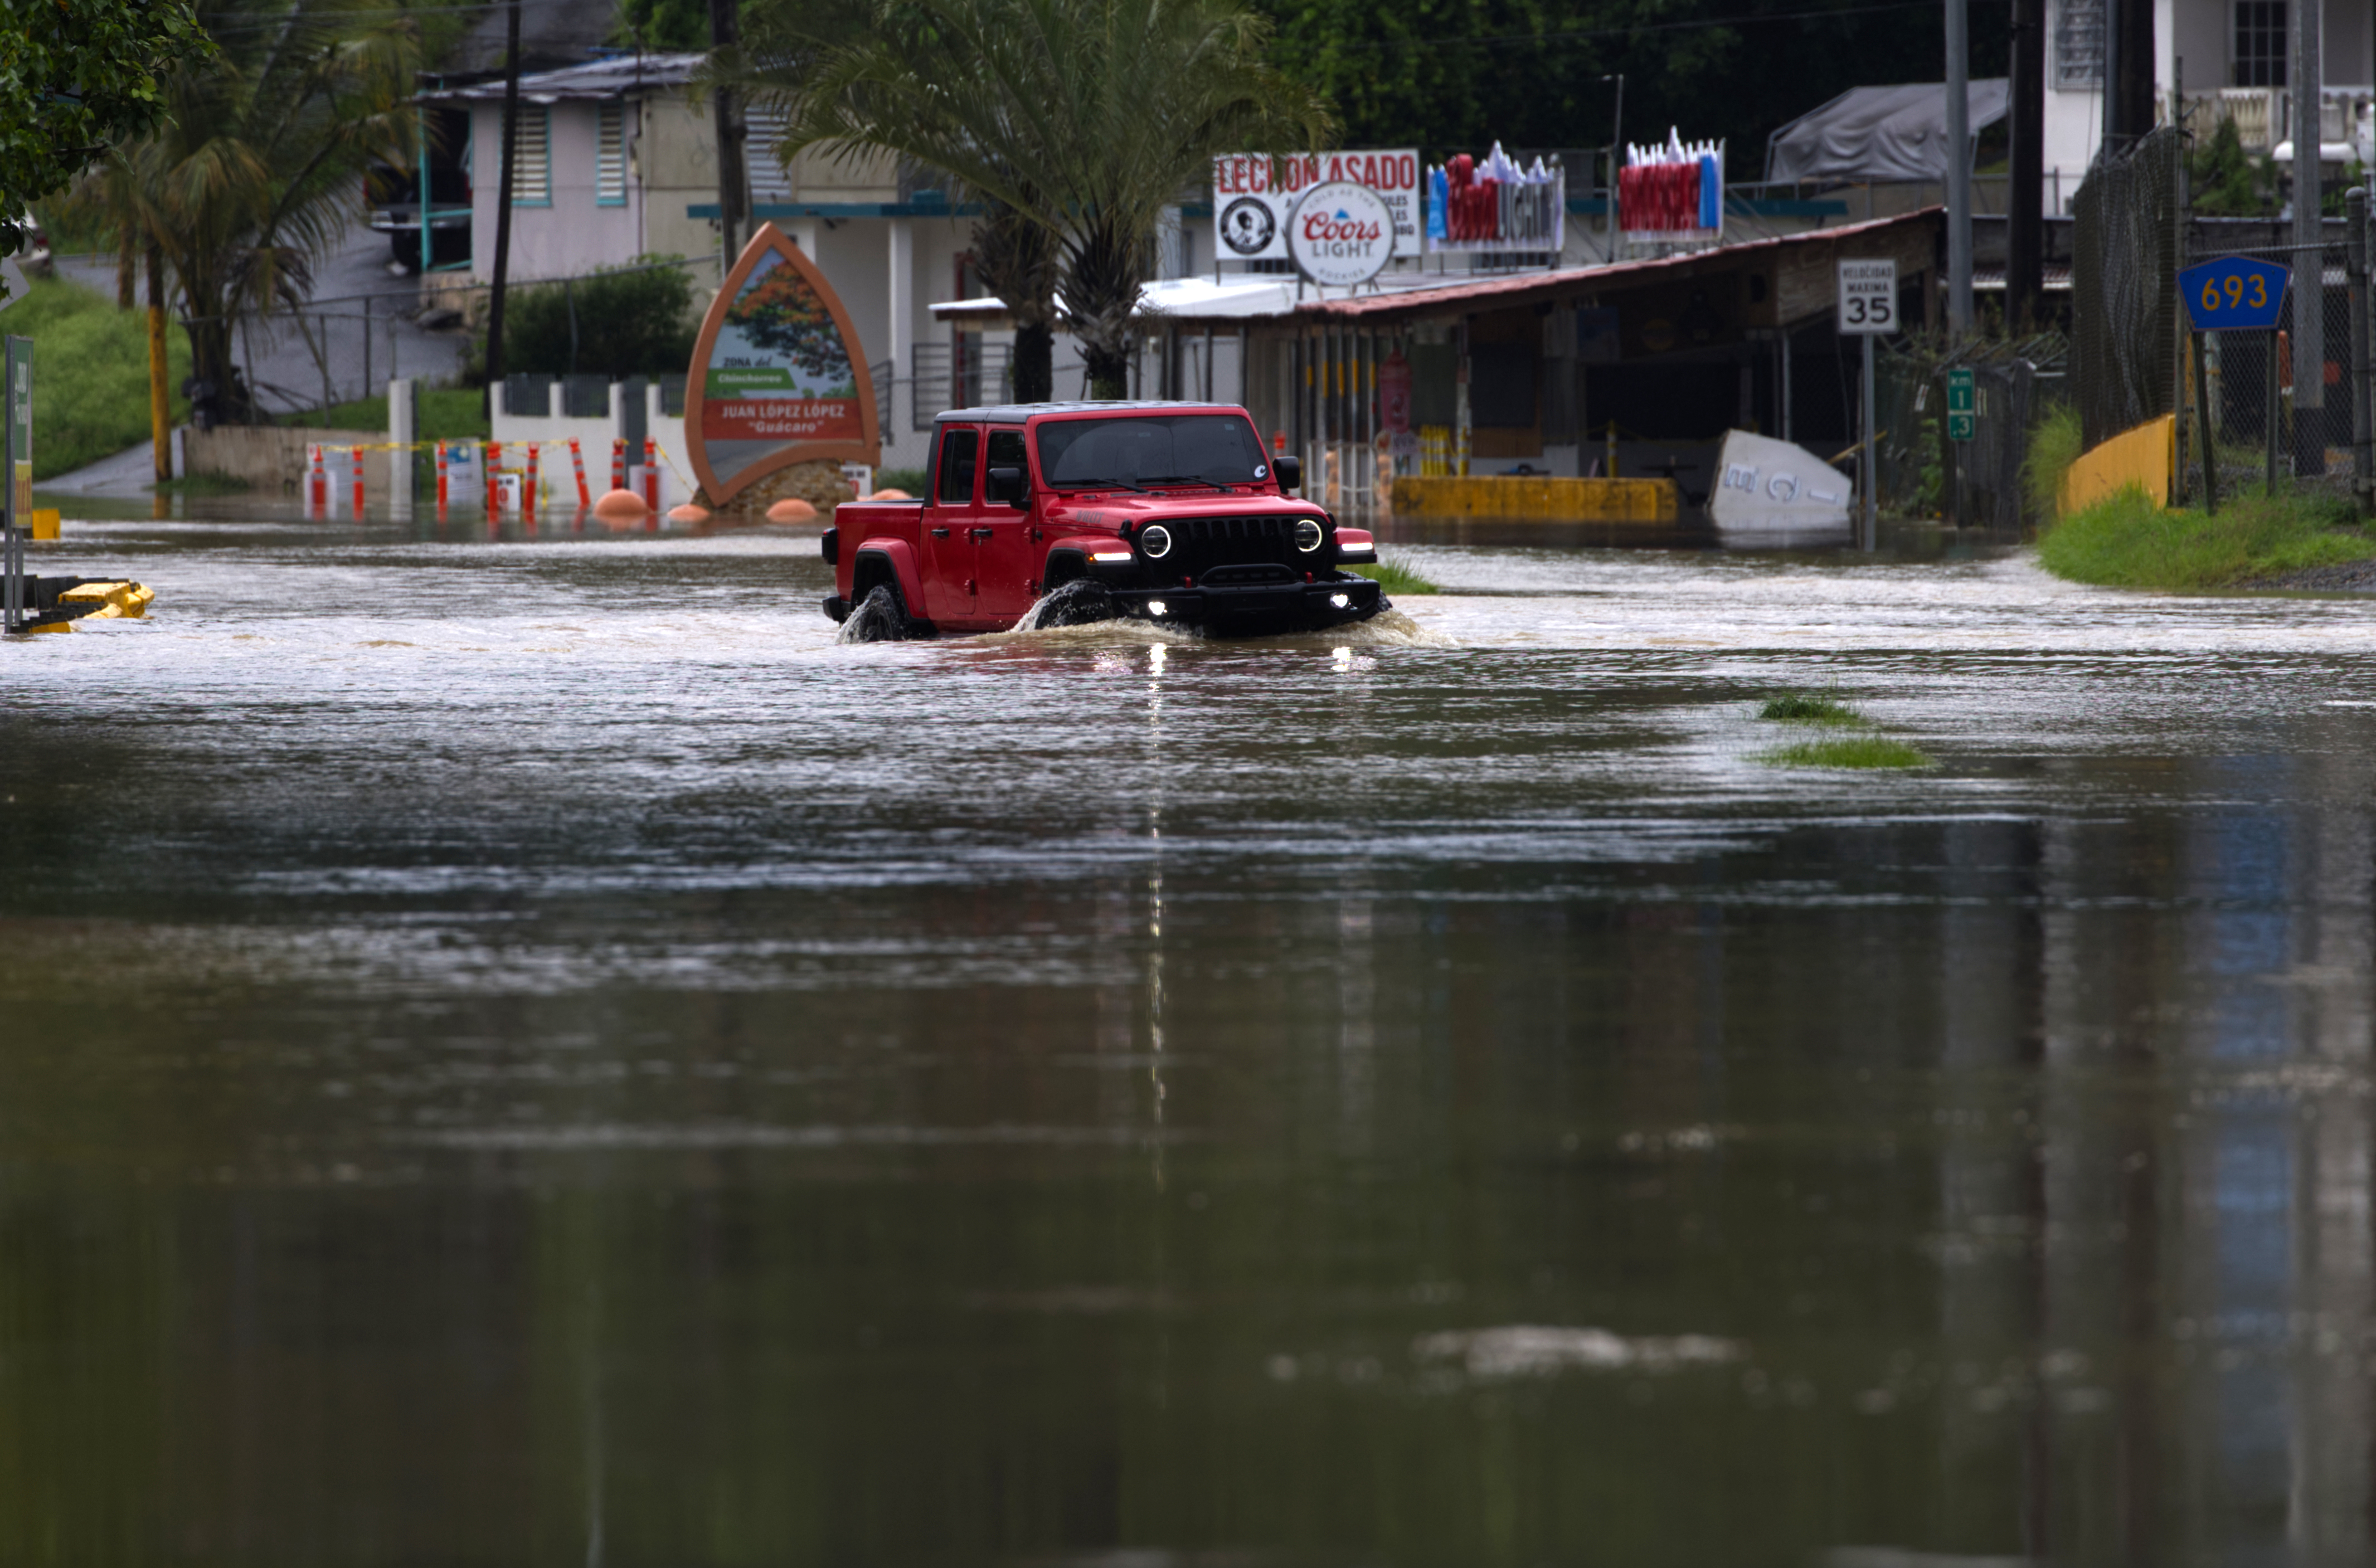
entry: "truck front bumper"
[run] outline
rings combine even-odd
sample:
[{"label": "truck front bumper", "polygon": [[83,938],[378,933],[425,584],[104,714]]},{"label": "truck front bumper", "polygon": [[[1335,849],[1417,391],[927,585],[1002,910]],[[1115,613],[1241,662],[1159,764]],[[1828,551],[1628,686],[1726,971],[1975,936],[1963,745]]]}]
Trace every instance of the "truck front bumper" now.
[{"label": "truck front bumper", "polygon": [[1376,581],[1348,574],[1309,583],[1270,583],[1170,588],[1112,588],[1115,608],[1122,615],[1156,624],[1192,626],[1214,635],[1256,636],[1318,630],[1368,619],[1390,605]]}]

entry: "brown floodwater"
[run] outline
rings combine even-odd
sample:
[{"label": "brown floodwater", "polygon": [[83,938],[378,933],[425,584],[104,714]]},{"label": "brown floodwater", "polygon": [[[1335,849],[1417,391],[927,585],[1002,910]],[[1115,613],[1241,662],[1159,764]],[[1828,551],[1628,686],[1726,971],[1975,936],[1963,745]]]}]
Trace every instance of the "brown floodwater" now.
[{"label": "brown floodwater", "polygon": [[[1909,532],[1883,552],[1733,552],[1407,525],[1389,552],[1454,590],[1336,636],[1217,645],[1107,628],[895,647],[836,644],[813,532],[587,536],[569,528],[315,524],[236,505],[196,519],[74,520],[35,569],[133,575],[159,591],[152,615],[0,647],[0,1561],[66,1564],[1319,1563],[1471,1564],[2358,1563],[2370,1558],[2376,1424],[2370,1046],[2376,1019],[2376,607],[2362,600],[2121,595],[2057,583],[2016,550]],[[1828,690],[1934,760],[1909,773],[1778,767],[1764,697]]]}]

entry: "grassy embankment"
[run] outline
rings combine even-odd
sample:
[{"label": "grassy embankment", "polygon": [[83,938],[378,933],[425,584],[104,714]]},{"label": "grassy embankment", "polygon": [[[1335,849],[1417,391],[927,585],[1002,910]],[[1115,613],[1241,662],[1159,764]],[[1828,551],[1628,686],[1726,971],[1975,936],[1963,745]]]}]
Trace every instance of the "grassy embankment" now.
[{"label": "grassy embankment", "polygon": [[[2376,536],[2358,527],[2347,502],[2312,495],[2245,493],[2223,499],[2218,513],[2157,507],[2144,491],[2131,489],[2054,521],[2038,540],[2040,564],[2065,579],[2098,586],[2187,590],[2217,588],[2376,556]],[[2061,477],[2080,454],[2082,445],[2075,413],[2063,410],[2035,430],[2024,468],[2024,482],[2037,511],[2054,517]]]},{"label": "grassy embankment", "polygon": [[[417,395],[420,441],[490,439],[491,422],[484,411],[484,393],[479,388],[445,389],[422,387]],[[278,422],[285,426],[383,431],[387,427],[387,401],[384,395],[333,405],[328,410],[304,410],[279,416]]]},{"label": "grassy embankment", "polygon": [[1808,737],[1763,753],[1758,760],[1778,766],[1864,769],[1914,768],[1927,765],[1933,759],[1915,746],[1878,732],[1872,721],[1850,706],[1830,697],[1807,694],[1794,694],[1768,700],[1759,713],[1760,719],[1803,727],[1812,732]]},{"label": "grassy embankment", "polygon": [[[0,329],[33,339],[34,475],[37,481],[65,473],[151,439],[146,310],[119,311],[111,299],[67,280],[29,279],[27,293],[0,313]],[[167,344],[169,394],[190,374],[187,339],[179,328],[168,328]],[[187,418],[187,401],[172,395],[169,410],[176,422]]]}]

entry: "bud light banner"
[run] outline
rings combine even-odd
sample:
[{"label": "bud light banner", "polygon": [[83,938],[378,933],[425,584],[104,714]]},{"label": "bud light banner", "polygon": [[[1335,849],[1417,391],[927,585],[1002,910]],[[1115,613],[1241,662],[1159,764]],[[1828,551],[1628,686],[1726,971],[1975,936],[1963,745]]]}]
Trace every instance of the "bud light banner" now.
[{"label": "bud light banner", "polygon": [[762,224],[729,274],[702,327],[688,375],[684,420],[691,459],[707,495],[721,504],[766,474],[799,462],[819,459],[875,464],[881,459],[876,408],[868,368],[849,316],[819,268],[770,223]]},{"label": "bud light banner", "polygon": [[1482,161],[1463,153],[1428,171],[1427,249],[1431,252],[1503,253],[1558,253],[1562,249],[1566,204],[1563,170],[1538,158],[1527,169],[1508,158],[1497,141]]},{"label": "bud light banner", "polygon": [[1392,256],[1420,255],[1420,167],[1417,149],[1372,149],[1278,157],[1258,154],[1219,155],[1212,160],[1217,254],[1223,260],[1287,259],[1290,255],[1289,220],[1304,196],[1316,186],[1345,182],[1365,186],[1382,200],[1393,219]]}]

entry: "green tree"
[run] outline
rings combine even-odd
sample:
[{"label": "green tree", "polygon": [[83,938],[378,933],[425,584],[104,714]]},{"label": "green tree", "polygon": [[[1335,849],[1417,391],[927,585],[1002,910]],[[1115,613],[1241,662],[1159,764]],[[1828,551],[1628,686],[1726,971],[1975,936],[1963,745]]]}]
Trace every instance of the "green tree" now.
[{"label": "green tree", "polygon": [[2192,152],[2188,160],[2193,209],[2213,216],[2259,216],[2275,210],[2277,174],[2272,160],[2255,157],[2244,148],[2233,120],[2221,120],[2209,140]]},{"label": "green tree", "polygon": [[686,373],[697,332],[690,279],[681,266],[651,266],[682,258],[644,255],[633,269],[606,269],[568,283],[542,283],[518,290],[507,306],[506,359],[513,369],[526,372],[602,374],[613,379]]},{"label": "green tree", "polygon": [[166,110],[158,77],[170,66],[209,52],[189,0],[0,0],[0,254],[13,253],[23,241],[22,220],[31,202],[72,184],[112,141],[150,127]]},{"label": "green tree", "polygon": [[1012,208],[1051,235],[1062,258],[1063,297],[1098,397],[1120,397],[1126,383],[1130,323],[1150,268],[1150,239],[1162,208],[1202,183],[1213,154],[1229,150],[1287,151],[1322,147],[1336,129],[1325,98],[1287,78],[1267,63],[1268,25],[1235,0],[881,0],[859,28],[831,38],[799,17],[802,0],[772,0],[746,13],[747,49],[719,65],[719,77],[788,116],[778,155],[787,160],[813,148],[838,159],[892,155],[947,173],[970,194]]},{"label": "green tree", "polygon": [[[1615,88],[1603,76],[1623,74],[1626,136],[1634,141],[1663,140],[1671,124],[1687,138],[1725,138],[1731,180],[1762,179],[1766,137],[1777,126],[1859,83],[1943,80],[1942,10],[1935,6],[1876,10],[1870,0],[1249,0],[1275,22],[1277,65],[1336,102],[1348,147],[1416,146],[1435,159],[1460,150],[1481,151],[1496,138],[1511,148],[1598,148],[1611,141]],[[2002,77],[2007,69],[2007,29],[1972,26],[1972,76]]]},{"label": "green tree", "polygon": [[192,352],[195,417],[208,422],[246,422],[255,416],[254,394],[238,374],[232,352],[235,325],[249,316],[302,302],[311,292],[311,267],[343,230],[358,198],[362,170],[374,157],[398,162],[411,156],[415,120],[408,101],[422,55],[422,15],[389,10],[383,0],[200,0],[197,17],[218,47],[184,60],[158,80],[167,118],[157,129],[125,146],[95,177],[119,220],[161,255],[179,286]]}]

